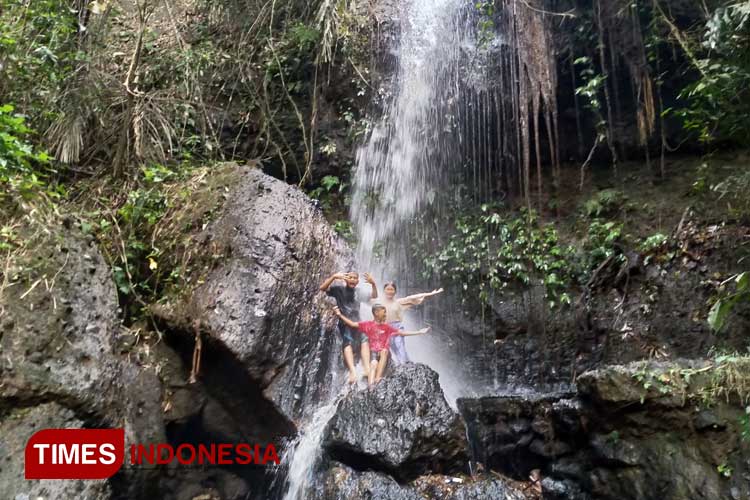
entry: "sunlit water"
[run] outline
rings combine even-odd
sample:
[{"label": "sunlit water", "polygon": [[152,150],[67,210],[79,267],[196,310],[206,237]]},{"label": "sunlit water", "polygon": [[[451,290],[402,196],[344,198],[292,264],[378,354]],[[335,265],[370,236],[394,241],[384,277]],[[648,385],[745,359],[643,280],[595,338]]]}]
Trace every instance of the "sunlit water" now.
[{"label": "sunlit water", "polygon": [[[413,0],[401,3],[399,46],[391,48],[398,56],[398,68],[394,79],[392,93],[381,118],[374,124],[366,141],[358,151],[351,210],[351,217],[357,240],[356,256],[360,271],[371,271],[381,285],[385,279],[405,284],[412,280],[410,237],[416,219],[428,206],[435,214],[436,193],[450,186],[450,172],[471,156],[477,179],[477,166],[489,161],[490,142],[476,139],[487,134],[490,99],[482,101],[476,87],[468,100],[464,95],[468,81],[483,83],[482,62],[476,50],[476,26],[466,12],[474,7],[472,3],[459,0]],[[333,398],[321,404],[303,424],[299,436],[286,447],[283,459],[287,471],[284,500],[301,500],[308,497],[322,453],[321,447],[327,422],[333,417],[342,393],[335,390]],[[441,385],[448,401],[455,408],[457,398],[475,395],[450,351],[437,335],[406,338],[407,349],[413,361],[425,363],[439,373]],[[461,133],[468,127],[459,123],[462,117],[471,116],[471,126],[477,129],[470,142]],[[423,326],[414,315],[406,315],[406,329],[417,329]],[[363,305],[362,318],[366,320],[370,311]],[[478,71],[480,75],[467,73],[467,68]],[[482,108],[484,114],[473,112]]]},{"label": "sunlit water", "polygon": [[304,423],[301,431],[294,441],[287,445],[282,456],[282,467],[287,469],[286,488],[283,500],[303,500],[307,498],[307,493],[314,483],[316,470],[322,455],[322,442],[325,436],[325,430],[328,423],[335,413],[338,403],[345,393],[345,388],[340,391],[334,391],[328,401],[317,409],[309,419]]},{"label": "sunlit water", "polygon": [[[402,5],[400,45],[397,50],[399,63],[391,98],[381,119],[374,124],[368,140],[358,151],[351,211],[351,217],[357,240],[356,253],[360,269],[372,271],[382,285],[383,280],[396,281],[403,296],[414,279],[415,265],[410,244],[416,221],[428,209],[435,225],[441,223],[437,195],[453,188],[448,181],[462,160],[461,129],[458,125],[461,115],[459,105],[469,80],[478,80],[467,72],[467,67],[482,66],[475,39],[476,34],[475,19],[467,13],[472,4],[454,0],[419,0]],[[475,395],[458,367],[458,362],[445,347],[445,339],[434,333],[426,336],[406,338],[407,349],[414,361],[425,363],[438,372],[447,400],[454,405],[457,397]],[[407,314],[407,329],[415,329],[424,326]],[[477,58],[467,65],[467,57]]]}]

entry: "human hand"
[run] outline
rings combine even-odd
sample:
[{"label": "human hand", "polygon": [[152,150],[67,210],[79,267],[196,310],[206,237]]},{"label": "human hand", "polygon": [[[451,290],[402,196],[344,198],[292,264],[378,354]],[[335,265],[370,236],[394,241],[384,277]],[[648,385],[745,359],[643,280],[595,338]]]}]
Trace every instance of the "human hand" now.
[{"label": "human hand", "polygon": [[370,273],[369,272],[365,272],[364,275],[365,281],[370,284],[373,285],[375,285],[376,284],[374,279]]},{"label": "human hand", "polygon": [[334,314],[339,317],[343,314],[341,312],[339,308],[340,307],[334,306],[332,310],[333,310]]},{"label": "human hand", "polygon": [[418,331],[418,333],[421,334],[425,334],[429,332],[431,328],[432,327],[426,327]]},{"label": "human hand", "polygon": [[436,295],[441,293],[445,290],[442,287],[441,288],[434,290],[431,293],[430,291],[430,295]]}]

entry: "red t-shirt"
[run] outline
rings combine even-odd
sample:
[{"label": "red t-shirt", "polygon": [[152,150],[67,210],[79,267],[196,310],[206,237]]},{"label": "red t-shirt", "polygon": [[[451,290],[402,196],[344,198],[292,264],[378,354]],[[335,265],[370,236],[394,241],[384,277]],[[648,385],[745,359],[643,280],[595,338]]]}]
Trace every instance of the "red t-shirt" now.
[{"label": "red t-shirt", "polygon": [[387,323],[378,323],[374,321],[358,322],[358,329],[366,335],[368,339],[371,351],[381,351],[389,349],[389,338],[400,331]]}]

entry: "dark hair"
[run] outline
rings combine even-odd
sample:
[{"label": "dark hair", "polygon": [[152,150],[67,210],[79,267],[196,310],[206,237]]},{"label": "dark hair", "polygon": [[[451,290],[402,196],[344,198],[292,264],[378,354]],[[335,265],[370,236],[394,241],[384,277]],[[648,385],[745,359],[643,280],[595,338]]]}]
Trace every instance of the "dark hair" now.
[{"label": "dark hair", "polygon": [[386,307],[382,304],[378,303],[374,303],[376,304],[373,304],[372,308],[371,308],[373,313],[377,310],[382,309],[386,309]]},{"label": "dark hair", "polygon": [[383,289],[385,289],[385,287],[390,286],[394,288],[394,291],[397,291],[397,287],[394,281],[387,281],[389,282],[385,282],[383,286]]}]

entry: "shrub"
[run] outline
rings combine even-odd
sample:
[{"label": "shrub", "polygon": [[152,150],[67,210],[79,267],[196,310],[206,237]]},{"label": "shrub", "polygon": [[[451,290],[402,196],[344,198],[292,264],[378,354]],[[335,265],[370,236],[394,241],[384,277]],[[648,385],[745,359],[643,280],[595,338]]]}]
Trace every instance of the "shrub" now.
[{"label": "shrub", "polygon": [[428,276],[434,274],[446,279],[467,291],[476,290],[481,303],[488,303],[490,292],[502,289],[512,284],[527,285],[537,282],[544,285],[547,297],[553,306],[557,303],[568,304],[571,298],[564,291],[570,282],[573,273],[569,261],[573,250],[560,244],[557,233],[553,226],[541,224],[534,212],[523,211],[519,214],[508,217],[484,204],[481,215],[468,215],[458,219],[455,229],[448,239],[448,243],[435,254],[425,257],[424,264]]}]

